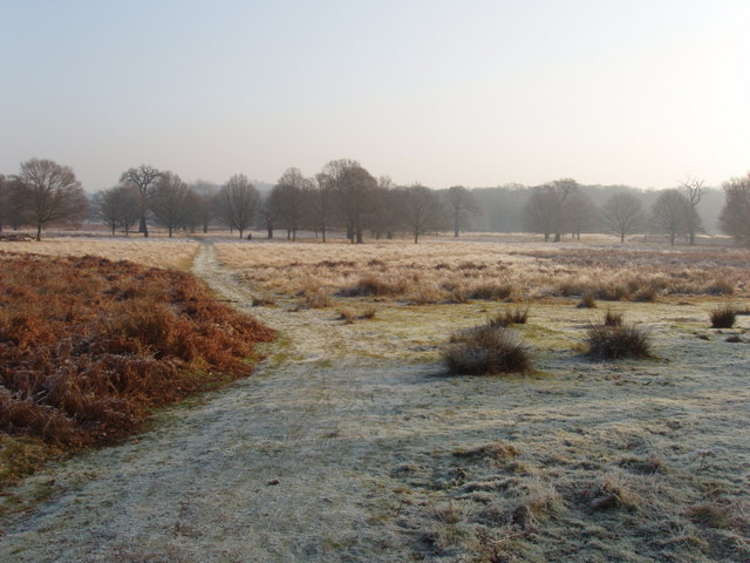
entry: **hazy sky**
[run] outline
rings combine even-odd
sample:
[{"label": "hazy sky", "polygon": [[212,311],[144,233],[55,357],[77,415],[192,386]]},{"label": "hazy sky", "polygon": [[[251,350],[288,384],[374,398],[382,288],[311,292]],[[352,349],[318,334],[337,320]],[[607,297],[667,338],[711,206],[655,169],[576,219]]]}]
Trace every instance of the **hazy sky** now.
[{"label": "hazy sky", "polygon": [[221,183],[236,171],[273,183],[289,165],[313,175],[330,159],[356,158],[375,175],[389,175],[398,183],[420,182],[436,188],[453,185],[488,186],[509,182],[533,184],[569,175],[584,183],[623,183],[645,187],[669,187],[691,173],[713,184],[750,171],[750,0],[548,1],[293,1],[64,1],[0,0],[0,172],[15,173],[21,161],[36,155],[71,165],[89,191],[115,184],[123,169],[145,162],[177,172],[188,182],[200,177]]}]

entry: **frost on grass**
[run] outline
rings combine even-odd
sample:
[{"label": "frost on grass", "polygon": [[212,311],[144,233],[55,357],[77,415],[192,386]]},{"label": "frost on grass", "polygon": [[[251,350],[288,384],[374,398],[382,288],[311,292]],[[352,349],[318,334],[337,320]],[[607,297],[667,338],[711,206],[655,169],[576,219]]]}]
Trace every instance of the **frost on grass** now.
[{"label": "frost on grass", "polygon": [[526,372],[531,369],[532,363],[529,350],[516,332],[503,326],[488,324],[455,333],[452,337],[450,342],[443,352],[443,359],[450,373],[458,375],[487,375],[517,372]]}]

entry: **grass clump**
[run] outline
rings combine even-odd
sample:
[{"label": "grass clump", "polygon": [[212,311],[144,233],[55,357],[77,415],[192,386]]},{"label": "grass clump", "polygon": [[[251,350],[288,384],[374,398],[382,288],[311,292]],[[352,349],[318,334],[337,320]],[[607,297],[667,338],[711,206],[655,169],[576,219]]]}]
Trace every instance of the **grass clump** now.
[{"label": "grass clump", "polygon": [[452,336],[451,342],[443,352],[443,360],[451,374],[486,375],[530,371],[532,363],[529,351],[515,331],[504,327],[487,324],[457,333]]},{"label": "grass clump", "polygon": [[604,317],[603,322],[604,326],[611,327],[618,327],[622,326],[623,322],[623,313],[617,313],[610,311],[612,310],[607,310]]},{"label": "grass clump", "polygon": [[339,292],[339,296],[346,297],[389,296],[401,295],[405,293],[407,289],[407,284],[405,280],[401,279],[395,282],[390,282],[372,275],[367,275],[362,277],[352,286],[343,289]]},{"label": "grass clump", "polygon": [[494,327],[507,327],[516,324],[526,324],[528,319],[529,309],[528,307],[523,308],[519,307],[512,310],[507,310],[490,319],[487,325]]},{"label": "grass clump", "polygon": [[581,300],[576,307],[581,308],[596,308],[597,306],[595,299],[594,293],[587,292],[582,296]]},{"label": "grass clump", "polygon": [[648,332],[635,325],[610,326],[602,325],[594,325],[589,328],[588,334],[589,356],[599,359],[614,360],[628,358],[647,358],[652,356],[651,349],[651,338]]},{"label": "grass clump", "polygon": [[710,312],[711,328],[732,328],[734,325],[736,320],[737,312],[733,306],[729,305],[725,305],[715,309]]}]

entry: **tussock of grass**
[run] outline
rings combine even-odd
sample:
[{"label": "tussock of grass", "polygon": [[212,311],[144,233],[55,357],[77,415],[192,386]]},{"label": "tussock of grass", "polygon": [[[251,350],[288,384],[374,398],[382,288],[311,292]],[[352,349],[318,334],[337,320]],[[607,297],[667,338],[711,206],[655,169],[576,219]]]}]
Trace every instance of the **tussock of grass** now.
[{"label": "tussock of grass", "polygon": [[275,332],[213,299],[207,287],[193,276],[181,272],[144,268],[125,261],[113,262],[103,258],[52,258],[37,256],[3,254],[0,277],[0,432],[19,437],[37,438],[50,445],[69,449],[115,442],[137,429],[151,408],[178,400],[196,391],[211,388],[224,381],[251,374],[253,366],[245,360],[254,354],[254,343],[272,340]]},{"label": "tussock of grass", "polygon": [[637,326],[633,325],[610,326],[600,325],[594,325],[589,328],[588,335],[588,342],[589,348],[588,355],[596,359],[613,360],[628,358],[647,358],[652,356],[651,349],[651,338],[648,332]]},{"label": "tussock of grass", "polygon": [[347,324],[353,324],[356,318],[356,314],[353,310],[349,309],[341,309],[338,311],[339,315],[339,320],[343,320]]},{"label": "tussock of grass", "polygon": [[609,327],[619,327],[623,325],[623,313],[615,313],[608,309],[605,314],[603,321],[603,325]]},{"label": "tussock of grass", "polygon": [[532,363],[529,351],[515,331],[504,327],[496,327],[489,325],[482,325],[453,335],[450,344],[443,350],[443,359],[451,374],[481,375],[531,371]]},{"label": "tussock of grass", "polygon": [[729,305],[724,305],[715,309],[710,312],[710,319],[712,328],[732,328],[734,325],[736,320],[737,312],[733,306]]},{"label": "tussock of grass", "polygon": [[355,285],[342,289],[338,294],[344,297],[379,296],[394,296],[404,294],[407,290],[407,284],[405,280],[401,280],[397,283],[392,283],[372,275],[368,275],[360,278]]},{"label": "tussock of grass", "polygon": [[452,452],[453,457],[471,460],[487,459],[498,460],[502,460],[512,458],[517,456],[521,453],[514,445],[499,441],[479,446],[458,449]]},{"label": "tussock of grass", "polygon": [[519,307],[512,310],[506,310],[492,318],[488,321],[488,325],[494,327],[507,327],[516,324],[526,324],[528,319],[529,309],[528,307],[522,308]]},{"label": "tussock of grass", "polygon": [[331,306],[331,299],[329,294],[321,288],[319,288],[312,290],[307,290],[304,292],[303,299],[301,304],[310,309],[317,309],[326,308]]}]

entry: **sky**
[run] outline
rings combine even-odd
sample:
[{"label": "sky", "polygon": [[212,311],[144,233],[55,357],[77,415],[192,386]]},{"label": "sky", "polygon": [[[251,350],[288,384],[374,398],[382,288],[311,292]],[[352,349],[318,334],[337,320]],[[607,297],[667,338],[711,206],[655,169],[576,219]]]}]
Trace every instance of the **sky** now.
[{"label": "sky", "polygon": [[28,157],[49,158],[72,167],[88,191],[114,186],[123,170],[144,163],[174,171],[187,181],[202,179],[221,183],[238,172],[272,183],[291,165],[312,176],[333,158],[356,158],[375,176],[388,175],[398,184],[491,186],[514,182],[533,185],[568,176],[586,184],[625,184],[642,187],[672,187],[689,176],[704,178],[710,186],[750,171],[750,0],[563,0],[471,1],[411,0],[283,1],[152,1],[0,0],[0,173],[13,174]]}]

